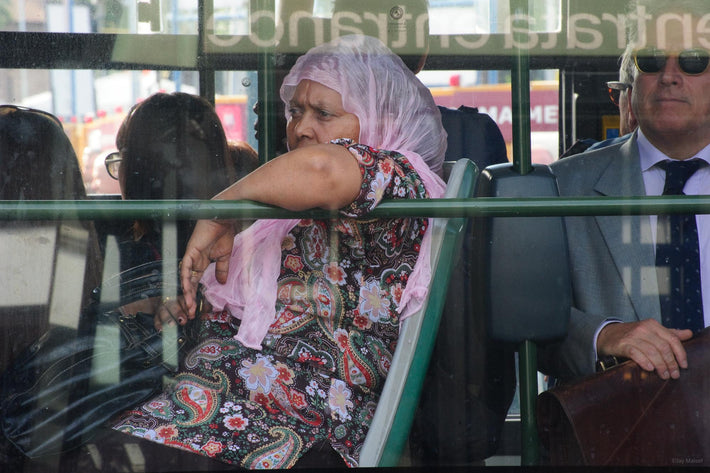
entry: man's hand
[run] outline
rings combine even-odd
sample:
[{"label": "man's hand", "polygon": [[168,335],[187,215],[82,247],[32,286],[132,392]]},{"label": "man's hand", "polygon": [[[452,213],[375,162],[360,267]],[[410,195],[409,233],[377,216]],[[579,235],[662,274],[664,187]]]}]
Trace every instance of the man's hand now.
[{"label": "man's hand", "polygon": [[687,369],[687,356],[681,342],[692,338],[692,330],[683,330],[669,329],[652,319],[648,319],[639,322],[619,323],[609,324],[602,329],[597,340],[597,350],[600,356],[611,355],[630,359],[634,361],[643,369],[649,371],[656,371],[662,379],[676,379],[680,377],[680,369]]}]

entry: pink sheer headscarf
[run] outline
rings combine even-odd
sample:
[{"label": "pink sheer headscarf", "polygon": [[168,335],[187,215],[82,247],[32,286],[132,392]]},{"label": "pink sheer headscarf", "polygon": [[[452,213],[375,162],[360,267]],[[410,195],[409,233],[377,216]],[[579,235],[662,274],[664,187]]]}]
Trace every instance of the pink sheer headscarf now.
[{"label": "pink sheer headscarf", "polygon": [[[446,146],[446,134],[441,123],[440,114],[429,91],[404,64],[401,59],[375,38],[351,34],[314,48],[299,58],[284,80],[280,93],[287,111],[297,85],[304,79],[314,80],[340,93],[344,110],[357,116],[360,124],[359,142],[375,148],[397,151],[405,156],[420,176],[430,198],[442,197],[446,186],[440,177]],[[235,237],[227,283],[223,285],[216,281],[213,265],[207,268],[201,281],[205,288],[205,295],[216,310],[226,309],[242,320],[236,339],[246,346],[261,350],[261,343],[276,316],[277,281],[281,263],[281,242],[299,220],[260,220]],[[431,235],[429,230],[424,237],[417,262],[397,307],[401,321],[420,309],[426,297],[431,276],[430,257]]]}]

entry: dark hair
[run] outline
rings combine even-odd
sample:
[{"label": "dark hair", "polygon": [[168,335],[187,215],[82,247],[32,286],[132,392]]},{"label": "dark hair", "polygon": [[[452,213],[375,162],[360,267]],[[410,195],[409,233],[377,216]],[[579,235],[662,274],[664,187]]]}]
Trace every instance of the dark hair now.
[{"label": "dark hair", "polygon": [[237,180],[242,178],[256,169],[259,165],[258,154],[247,142],[240,140],[228,140],[228,146],[229,150],[233,166],[234,166]]},{"label": "dark hair", "polygon": [[77,158],[71,143],[60,122],[54,117],[46,112],[7,105],[0,107],[0,200],[73,200],[86,198],[86,194]]},{"label": "dark hair", "polygon": [[[208,199],[235,181],[235,172],[229,156],[226,137],[219,118],[213,106],[203,97],[177,92],[172,94],[156,93],[133,107],[121,126],[116,138],[116,144],[122,158],[119,175],[124,199]],[[194,222],[181,222],[178,230],[179,238],[178,250],[182,253],[193,226]],[[134,227],[138,236],[155,231],[159,228],[156,221],[138,221]]]},{"label": "dark hair", "polygon": [[[159,93],[155,94],[133,107],[124,121],[115,141],[122,158],[120,176],[125,199],[208,199],[234,181],[234,170],[228,158],[227,141],[219,118],[213,106],[205,99],[199,96],[178,92],[173,94]],[[180,172],[188,169],[193,172]]]}]

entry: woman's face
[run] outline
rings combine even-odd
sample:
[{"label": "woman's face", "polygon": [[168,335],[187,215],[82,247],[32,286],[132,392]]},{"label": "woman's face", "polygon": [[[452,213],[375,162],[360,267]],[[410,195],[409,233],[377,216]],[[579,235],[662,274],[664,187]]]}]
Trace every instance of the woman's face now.
[{"label": "woman's face", "polygon": [[348,138],[356,142],[359,140],[359,121],[356,115],[347,112],[343,109],[341,94],[317,82],[309,80],[302,80],[297,87],[289,105],[290,117],[287,124],[287,135],[288,145],[291,150],[304,146],[327,143],[333,139]]}]

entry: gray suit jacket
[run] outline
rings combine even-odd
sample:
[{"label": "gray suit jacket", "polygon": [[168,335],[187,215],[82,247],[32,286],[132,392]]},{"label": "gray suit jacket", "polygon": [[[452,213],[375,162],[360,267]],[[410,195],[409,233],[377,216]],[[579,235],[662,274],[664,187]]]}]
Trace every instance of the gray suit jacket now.
[{"label": "gray suit jacket", "polygon": [[[655,317],[660,323],[660,311],[651,228],[648,216],[602,216],[565,217],[570,258],[573,295],[573,304],[568,335],[563,342],[542,348],[540,359],[541,369],[563,380],[568,380],[594,372],[593,336],[600,324],[610,317],[630,322]],[[561,196],[645,196],[636,134],[627,142],[558,161],[551,166],[557,178]]]}]

